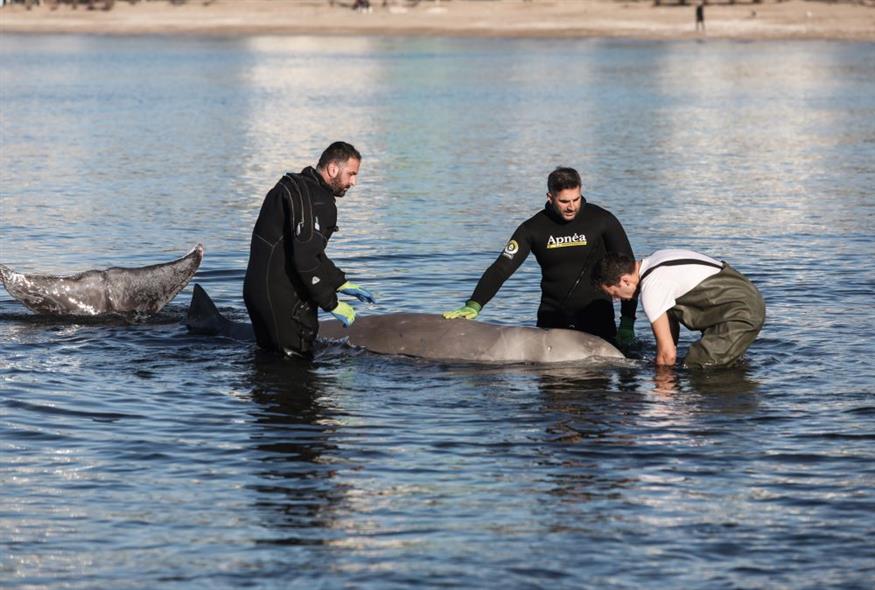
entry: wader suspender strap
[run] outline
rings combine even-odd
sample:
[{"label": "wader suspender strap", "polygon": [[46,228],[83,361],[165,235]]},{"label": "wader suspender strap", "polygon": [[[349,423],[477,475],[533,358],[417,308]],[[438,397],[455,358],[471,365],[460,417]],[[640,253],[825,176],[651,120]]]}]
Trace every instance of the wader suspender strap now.
[{"label": "wader suspender strap", "polygon": [[723,269],[725,265],[698,259],[676,259],[659,263],[649,268],[640,276],[639,283],[639,291],[641,284],[650,273],[660,267],[667,266],[675,266],[691,264],[695,264],[709,266],[716,268]]}]

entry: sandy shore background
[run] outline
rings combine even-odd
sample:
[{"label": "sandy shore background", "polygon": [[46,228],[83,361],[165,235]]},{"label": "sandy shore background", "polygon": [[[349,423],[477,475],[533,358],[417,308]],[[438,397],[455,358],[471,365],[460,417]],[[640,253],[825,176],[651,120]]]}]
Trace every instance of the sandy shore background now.
[{"label": "sandy shore background", "polygon": [[[104,10],[104,0],[98,0],[90,11],[84,2],[75,10],[68,4],[54,5],[50,2],[27,9],[22,4],[0,6],[0,33],[83,33],[117,35],[167,34],[208,35],[313,34],[510,36],[621,37],[645,39],[684,39],[704,36],[694,30],[694,6],[654,6],[651,1],[625,2],[606,0],[401,0],[371,0],[371,12],[352,11],[353,0],[338,0],[332,7],[329,0],[198,0],[177,4],[163,1],[115,2],[110,10]],[[875,6],[792,0],[759,4],[710,4],[705,7],[706,37],[742,39],[834,39],[875,41]]]}]

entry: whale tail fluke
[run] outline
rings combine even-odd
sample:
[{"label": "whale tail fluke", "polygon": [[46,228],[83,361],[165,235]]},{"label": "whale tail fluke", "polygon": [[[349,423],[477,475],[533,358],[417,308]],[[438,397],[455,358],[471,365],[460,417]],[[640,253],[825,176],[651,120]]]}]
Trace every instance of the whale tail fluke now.
[{"label": "whale tail fluke", "polygon": [[195,284],[193,289],[192,298],[187,315],[186,324],[191,333],[204,335],[222,336],[238,340],[251,341],[255,340],[251,325],[245,323],[232,321],[224,317],[206,292],[199,284]]},{"label": "whale tail fluke", "polygon": [[141,318],[159,312],[186,286],[196,273],[203,258],[204,249],[202,244],[197,244],[187,255],[174,261],[133,268],[123,267],[112,267],[101,270],[94,269],[70,275],[26,274],[17,273],[4,265],[0,265],[0,279],[10,295],[37,314],[60,316],[85,316],[120,315]]}]

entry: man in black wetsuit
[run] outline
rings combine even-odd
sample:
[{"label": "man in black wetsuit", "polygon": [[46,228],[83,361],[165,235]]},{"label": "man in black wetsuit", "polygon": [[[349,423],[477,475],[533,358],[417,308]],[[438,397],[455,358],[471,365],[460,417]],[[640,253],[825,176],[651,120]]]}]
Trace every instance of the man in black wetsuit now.
[{"label": "man in black wetsuit", "polygon": [[253,231],[249,262],[244,281],[244,298],[259,347],[290,355],[311,356],[313,343],[318,331],[317,306],[331,313],[348,327],[355,319],[354,309],[347,303],[338,301],[337,292],[353,296],[363,301],[374,302],[372,295],[366,290],[346,280],[345,275],[325,254],[325,247],[336,229],[337,213],[335,198],[343,197],[348,189],[355,186],[362,156],[351,144],[336,141],[323,152],[316,167],[307,167],[300,173],[286,173],[266,196]]},{"label": "man in black wetsuit", "polygon": [[470,298],[462,308],[442,314],[448,319],[459,318],[474,319],[532,251],[542,269],[541,300],[537,315],[537,326],[544,328],[570,328],[590,333],[625,346],[633,341],[636,300],[621,303],[621,318],[619,334],[615,325],[613,303],[607,295],[591,284],[590,276],[595,264],[608,252],[615,251],[631,255],[632,250],[623,227],[611,213],[582,199],[580,175],[573,168],[557,168],[548,176],[548,190],[545,208],[519,226],[498,258],[483,274]]}]

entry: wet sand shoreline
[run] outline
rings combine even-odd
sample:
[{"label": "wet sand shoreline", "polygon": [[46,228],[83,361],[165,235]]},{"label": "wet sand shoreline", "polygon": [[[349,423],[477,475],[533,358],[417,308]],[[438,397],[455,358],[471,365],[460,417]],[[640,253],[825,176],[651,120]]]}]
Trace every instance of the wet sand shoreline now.
[{"label": "wet sand shoreline", "polygon": [[606,0],[446,0],[414,3],[392,0],[384,7],[381,0],[372,0],[371,12],[357,12],[348,6],[317,0],[219,0],[212,2],[189,2],[179,5],[163,2],[115,2],[111,10],[102,10],[103,2],[96,2],[97,9],[46,4],[28,10],[22,5],[0,7],[0,34],[50,34],[236,36],[275,35],[473,36],[478,37],[596,37],[642,39],[693,39],[708,38],[749,40],[824,39],[875,42],[875,8],[857,4],[835,4],[797,0],[762,4],[708,5],[705,9],[706,32],[695,31],[694,6],[654,6],[652,2],[618,2]]}]

